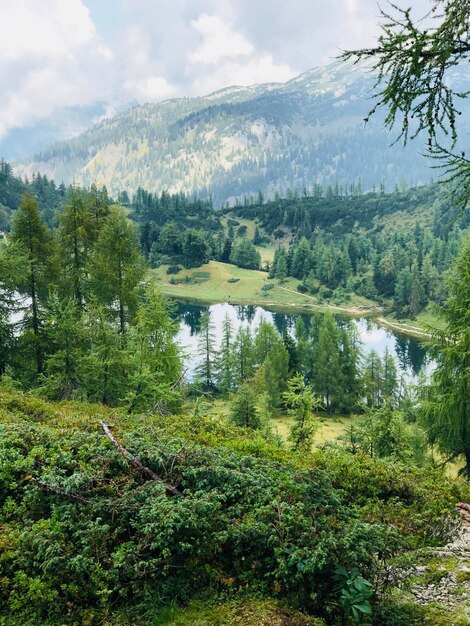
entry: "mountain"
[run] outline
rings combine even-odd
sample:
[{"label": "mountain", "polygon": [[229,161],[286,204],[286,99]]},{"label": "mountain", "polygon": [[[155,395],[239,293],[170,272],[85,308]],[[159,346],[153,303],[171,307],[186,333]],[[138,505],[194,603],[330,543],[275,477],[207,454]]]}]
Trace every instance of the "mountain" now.
[{"label": "mountain", "polygon": [[390,190],[402,180],[415,185],[429,181],[433,174],[426,159],[417,154],[417,146],[403,148],[400,143],[390,146],[396,136],[387,132],[379,115],[375,115],[366,126],[363,121],[372,105],[370,95],[374,80],[367,68],[336,62],[325,67],[312,69],[283,84],[272,83],[243,87],[230,87],[203,97],[174,99],[155,104],[137,106],[110,119],[106,119],[74,138],[59,143],[16,166],[16,173],[29,176],[37,170],[58,182],[105,185],[114,196],[121,191],[133,192],[140,186],[155,193],[162,191],[196,193],[202,197],[212,196],[216,206],[259,191],[271,197],[277,192],[284,195],[288,188],[309,188],[315,183],[348,185],[360,182],[365,190],[383,183]]},{"label": "mountain", "polygon": [[[99,102],[92,105],[72,107],[67,107],[58,111],[45,118],[38,120],[27,127],[15,128],[9,131],[7,135],[0,140],[0,156],[8,161],[30,158],[32,154],[46,149],[58,141],[66,141],[71,138],[78,135],[103,119],[116,113],[106,102]],[[127,107],[120,105],[118,110],[122,110]]]}]

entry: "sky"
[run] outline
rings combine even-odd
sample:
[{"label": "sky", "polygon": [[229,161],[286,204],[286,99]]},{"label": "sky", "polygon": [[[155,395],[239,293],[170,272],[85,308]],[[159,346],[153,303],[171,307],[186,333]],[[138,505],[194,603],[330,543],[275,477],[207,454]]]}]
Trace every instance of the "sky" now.
[{"label": "sky", "polygon": [[[39,120],[53,116],[64,109],[103,103],[107,118],[128,103],[157,102],[168,98],[203,95],[230,85],[247,85],[265,82],[284,82],[311,68],[331,62],[341,49],[358,48],[373,44],[378,32],[378,6],[375,0],[0,0],[0,140],[13,129],[27,127]],[[413,0],[413,10],[427,12],[431,4],[430,0]]]}]

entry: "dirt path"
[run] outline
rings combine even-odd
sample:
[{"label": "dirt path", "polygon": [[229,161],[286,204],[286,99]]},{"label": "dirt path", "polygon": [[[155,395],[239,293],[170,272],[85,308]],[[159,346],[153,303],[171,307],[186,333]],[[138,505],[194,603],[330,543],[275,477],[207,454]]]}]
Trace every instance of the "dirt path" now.
[{"label": "dirt path", "polygon": [[[327,309],[339,311],[351,315],[376,315],[381,312],[383,312],[383,308],[379,306],[375,307],[343,307],[338,305],[324,304],[318,304],[315,297],[307,294],[302,294],[302,296],[308,298],[314,302],[308,305],[310,307],[317,308],[323,310]],[[279,285],[278,288],[295,295],[299,297],[299,292],[287,287],[284,287]]]},{"label": "dirt path", "polygon": [[409,335],[412,335],[418,338],[428,339],[432,336],[429,333],[418,327],[403,323],[399,322],[391,321],[386,318],[380,316],[376,319],[379,324],[389,328],[397,332]]}]

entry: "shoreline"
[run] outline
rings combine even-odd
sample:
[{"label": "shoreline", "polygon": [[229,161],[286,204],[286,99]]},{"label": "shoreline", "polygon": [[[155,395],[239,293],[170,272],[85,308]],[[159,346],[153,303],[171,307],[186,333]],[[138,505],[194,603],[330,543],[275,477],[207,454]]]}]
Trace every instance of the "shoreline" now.
[{"label": "shoreline", "polygon": [[[348,307],[330,304],[306,303],[281,303],[271,300],[266,300],[235,297],[227,300],[219,298],[211,298],[194,294],[188,295],[176,294],[172,291],[166,291],[163,284],[161,289],[164,296],[183,304],[205,306],[203,305],[227,304],[238,306],[255,306],[281,313],[290,314],[296,314],[320,312],[328,312],[353,319],[364,318],[371,318],[380,326],[400,334],[419,340],[426,340],[430,338],[430,334],[418,326],[415,326],[382,316],[384,309],[378,305],[374,307],[366,307],[354,306]],[[285,288],[286,292],[290,290]]]}]

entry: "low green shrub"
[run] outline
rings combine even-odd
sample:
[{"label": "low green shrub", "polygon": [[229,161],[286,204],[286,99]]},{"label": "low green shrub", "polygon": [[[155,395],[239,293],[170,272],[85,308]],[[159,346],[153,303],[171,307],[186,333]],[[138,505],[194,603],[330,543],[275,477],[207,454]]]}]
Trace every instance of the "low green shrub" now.
[{"label": "low green shrub", "polygon": [[235,277],[232,277],[227,280],[228,283],[236,283],[240,281],[240,279]]}]

